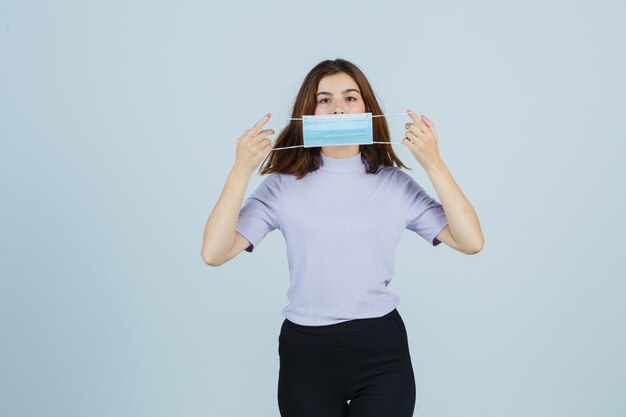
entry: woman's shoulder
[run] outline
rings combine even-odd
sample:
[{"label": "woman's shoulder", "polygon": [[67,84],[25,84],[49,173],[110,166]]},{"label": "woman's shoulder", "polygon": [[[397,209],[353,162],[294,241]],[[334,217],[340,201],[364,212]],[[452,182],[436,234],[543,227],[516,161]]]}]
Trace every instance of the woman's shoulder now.
[{"label": "woman's shoulder", "polygon": [[393,171],[399,169],[395,166],[385,165],[379,165],[379,167],[377,171],[377,173],[383,172],[386,173],[393,173]]},{"label": "woman's shoulder", "polygon": [[419,185],[410,173],[407,172],[396,166],[384,166],[383,170],[380,173],[382,174],[391,181],[392,181],[395,186],[401,189],[409,187],[419,187]]},{"label": "woman's shoulder", "polygon": [[261,179],[257,189],[258,190],[265,193],[270,192],[278,192],[282,190],[283,185],[283,181],[282,174],[274,172],[269,173],[261,174]]},{"label": "woman's shoulder", "polygon": [[400,169],[395,166],[384,165],[380,165],[376,172],[376,175],[378,175],[382,178],[392,178],[396,176],[398,170]]}]

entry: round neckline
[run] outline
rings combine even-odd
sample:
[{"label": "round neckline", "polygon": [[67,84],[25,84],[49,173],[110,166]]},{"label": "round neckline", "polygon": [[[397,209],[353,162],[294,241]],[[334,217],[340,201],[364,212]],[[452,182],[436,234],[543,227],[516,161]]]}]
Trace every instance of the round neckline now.
[{"label": "round neckline", "polygon": [[320,151],[322,162],[319,168],[325,171],[342,173],[347,172],[351,172],[356,171],[363,168],[364,163],[362,160],[362,153],[360,152],[353,156],[345,158],[334,158],[327,155]]}]

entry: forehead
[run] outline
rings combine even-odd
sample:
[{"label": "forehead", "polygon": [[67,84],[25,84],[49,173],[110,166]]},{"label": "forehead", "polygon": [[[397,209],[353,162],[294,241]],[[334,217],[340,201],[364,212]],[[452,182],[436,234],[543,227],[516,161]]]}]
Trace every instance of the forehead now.
[{"label": "forehead", "polygon": [[352,77],[347,74],[343,73],[339,73],[328,76],[321,79],[318,85],[318,91],[325,91],[337,93],[349,88],[353,88],[358,89],[358,86]]}]

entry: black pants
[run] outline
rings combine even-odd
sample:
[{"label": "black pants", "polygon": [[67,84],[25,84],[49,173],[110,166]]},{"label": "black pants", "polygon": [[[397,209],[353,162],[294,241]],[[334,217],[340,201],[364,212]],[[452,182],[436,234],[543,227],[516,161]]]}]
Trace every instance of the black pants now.
[{"label": "black pants", "polygon": [[303,326],[284,319],[279,336],[279,347],[280,365],[278,385],[278,401],[281,417],[409,417],[413,415],[416,397],[416,389],[406,330],[399,312],[395,309],[381,317],[351,320],[331,325],[319,326]]}]

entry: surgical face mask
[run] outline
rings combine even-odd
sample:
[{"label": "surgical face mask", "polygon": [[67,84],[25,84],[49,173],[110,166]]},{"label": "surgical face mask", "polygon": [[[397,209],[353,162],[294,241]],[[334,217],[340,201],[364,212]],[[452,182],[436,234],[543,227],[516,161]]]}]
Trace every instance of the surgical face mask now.
[{"label": "surgical face mask", "polygon": [[355,114],[308,115],[302,116],[303,136],[305,148],[314,147],[359,144],[372,144],[373,140],[372,117],[372,113],[359,113]]},{"label": "surgical face mask", "polygon": [[374,115],[371,113],[354,113],[349,114],[309,115],[303,115],[302,118],[278,117],[271,117],[271,119],[286,120],[302,120],[303,132],[303,145],[288,146],[284,147],[272,148],[272,151],[277,150],[301,147],[310,148],[310,147],[333,146],[356,144],[361,144],[365,145],[374,144],[402,144],[402,142],[384,141],[376,141],[373,137],[373,117],[403,116],[408,117],[408,113],[397,113]]}]

